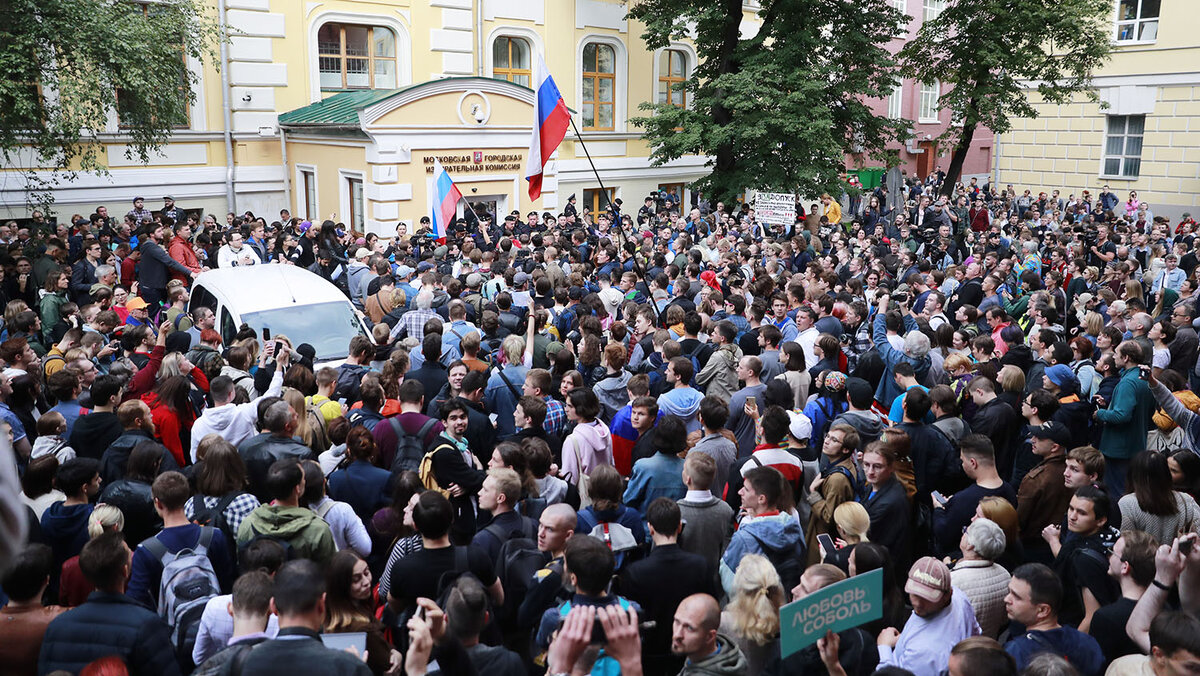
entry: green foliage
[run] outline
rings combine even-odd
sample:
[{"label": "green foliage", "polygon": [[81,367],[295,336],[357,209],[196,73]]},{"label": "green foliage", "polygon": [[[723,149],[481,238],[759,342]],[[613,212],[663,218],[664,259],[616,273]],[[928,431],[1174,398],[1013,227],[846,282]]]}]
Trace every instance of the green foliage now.
[{"label": "green foliage", "polygon": [[62,180],[71,180],[79,171],[105,173],[103,146],[97,142],[118,110],[128,158],[144,162],[169,139],[173,127],[186,123],[188,110],[195,100],[196,76],[184,65],[187,58],[203,61],[212,54],[219,32],[216,22],[191,0],[165,0],[144,5],[135,2],[98,0],[0,0],[0,69],[6,76],[0,81],[0,152],[7,168],[23,170],[29,182],[28,202],[46,205],[54,200],[47,191]]},{"label": "green foliage", "polygon": [[[1097,96],[1091,86],[1090,73],[1103,64],[1111,51],[1113,3],[1109,0],[953,0],[933,21],[925,22],[915,38],[903,47],[899,55],[904,75],[928,83],[940,81],[945,91],[938,104],[964,123],[961,127],[951,126],[939,139],[940,143],[954,143],[963,156],[976,127],[986,127],[999,134],[1009,131],[1012,118],[1036,118],[1038,114],[1028,95],[1035,89],[1046,103],[1069,103],[1080,93],[1095,101]],[[945,185],[952,187],[960,172],[950,171]]]},{"label": "green foliage", "polygon": [[903,16],[888,3],[856,0],[764,0],[758,14],[764,22],[753,38],[738,34],[743,17],[742,0],[630,0],[629,17],[646,25],[643,37],[651,48],[666,47],[671,41],[692,35],[701,61],[681,86],[687,93],[688,108],[659,104],[641,104],[650,116],[633,119],[653,148],[653,162],[658,165],[691,153],[711,156],[712,174],[699,182],[698,188],[722,198],[749,189],[773,189],[815,195],[825,191],[840,193],[845,187],[840,177],[848,150],[887,161],[886,144],[906,134],[906,122],[873,115],[864,100],[889,96],[896,81],[896,63],[886,48]]}]

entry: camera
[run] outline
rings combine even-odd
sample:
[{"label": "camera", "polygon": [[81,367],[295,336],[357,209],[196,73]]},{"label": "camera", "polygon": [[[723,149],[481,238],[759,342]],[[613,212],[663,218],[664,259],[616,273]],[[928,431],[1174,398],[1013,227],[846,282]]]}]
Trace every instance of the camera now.
[{"label": "camera", "polygon": [[906,292],[897,292],[892,294],[891,299],[900,305],[906,305],[909,300],[909,294]]}]

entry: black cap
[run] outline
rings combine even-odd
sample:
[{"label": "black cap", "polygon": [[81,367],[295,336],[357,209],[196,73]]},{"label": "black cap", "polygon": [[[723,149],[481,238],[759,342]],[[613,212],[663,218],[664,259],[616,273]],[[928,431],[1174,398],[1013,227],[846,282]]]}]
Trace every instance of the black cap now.
[{"label": "black cap", "polygon": [[1050,421],[1040,426],[1032,428],[1030,432],[1031,437],[1050,440],[1064,448],[1070,446],[1072,442],[1072,435],[1063,423],[1055,421]]},{"label": "black cap", "polygon": [[568,196],[567,200],[570,201],[574,201],[576,198],[575,194],[573,192],[572,194]]}]

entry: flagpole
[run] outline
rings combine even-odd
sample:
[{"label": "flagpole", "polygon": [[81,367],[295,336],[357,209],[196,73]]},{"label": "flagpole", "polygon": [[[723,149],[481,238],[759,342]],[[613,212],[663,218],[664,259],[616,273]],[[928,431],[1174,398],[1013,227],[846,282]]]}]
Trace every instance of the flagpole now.
[{"label": "flagpole", "polygon": [[[574,116],[570,114],[569,119],[573,130],[576,135],[576,141],[583,150],[586,158],[600,187],[601,192],[607,205],[606,211],[612,211],[612,201],[584,142],[581,134],[574,120]],[[635,272],[638,272],[644,283],[649,296],[648,300],[655,317],[655,324],[658,320],[658,314],[649,281],[645,279],[644,271],[638,262],[636,249],[633,255]],[[618,220],[615,225],[622,247],[625,240],[622,223]]]}]

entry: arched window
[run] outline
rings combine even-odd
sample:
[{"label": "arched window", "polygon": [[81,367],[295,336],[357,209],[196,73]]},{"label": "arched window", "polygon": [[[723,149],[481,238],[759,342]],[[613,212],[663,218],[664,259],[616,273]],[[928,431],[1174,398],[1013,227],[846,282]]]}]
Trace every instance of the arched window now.
[{"label": "arched window", "polygon": [[614,131],[615,103],[615,53],[612,46],[594,42],[585,44],[583,53],[582,90],[582,113],[584,130],[603,131]]},{"label": "arched window", "polygon": [[686,108],[686,91],[679,87],[688,77],[687,57],[684,51],[673,49],[666,49],[661,52],[659,58],[659,74],[657,88],[657,102],[661,104],[668,104]]},{"label": "arched window", "polygon": [[498,36],[493,44],[493,78],[504,80],[527,87],[531,86],[531,67],[529,43],[521,38],[506,36]]},{"label": "arched window", "polygon": [[396,41],[394,33],[389,28],[337,23],[326,23],[319,28],[317,37],[320,86],[322,90],[355,89],[388,89],[396,87]]}]

